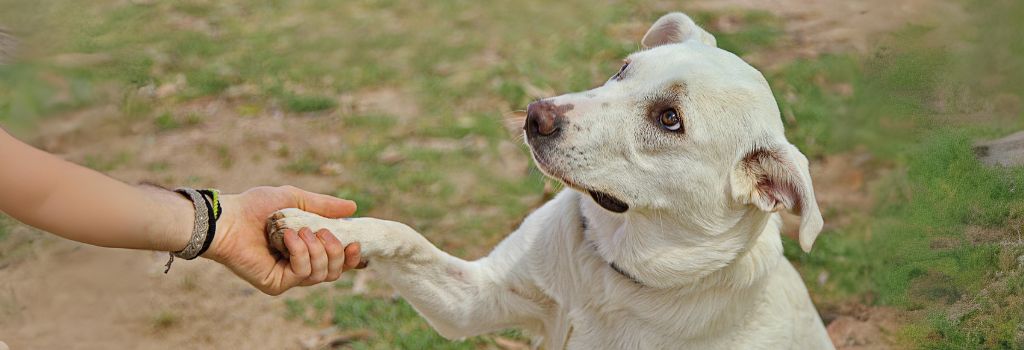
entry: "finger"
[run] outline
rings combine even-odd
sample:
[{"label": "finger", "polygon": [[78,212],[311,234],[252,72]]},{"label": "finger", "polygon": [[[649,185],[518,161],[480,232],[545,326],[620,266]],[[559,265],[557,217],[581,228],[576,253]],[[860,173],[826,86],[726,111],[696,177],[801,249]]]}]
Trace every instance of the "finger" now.
[{"label": "finger", "polygon": [[299,281],[306,279],[311,274],[311,267],[307,247],[303,240],[291,229],[284,229],[284,241],[289,253],[288,269],[286,271],[285,277],[282,282],[287,285],[293,285]]},{"label": "finger", "polygon": [[321,282],[326,278],[328,271],[328,260],[326,251],[319,238],[317,238],[309,228],[304,228],[299,231],[299,236],[306,244],[311,267],[311,274],[303,281],[302,285],[311,285]]},{"label": "finger", "polygon": [[320,240],[326,251],[328,262],[328,271],[324,281],[328,282],[337,280],[341,275],[343,271],[343,266],[346,261],[346,252],[345,248],[339,240],[329,231],[325,229],[322,229],[315,234]]},{"label": "finger", "polygon": [[360,261],[360,245],[358,242],[354,242],[345,247],[345,255],[343,271],[347,271],[356,268]]},{"label": "finger", "polygon": [[296,207],[302,210],[314,213],[329,218],[338,218],[350,216],[355,213],[357,206],[355,202],[326,195],[314,193],[292,187],[291,190],[294,197]]}]

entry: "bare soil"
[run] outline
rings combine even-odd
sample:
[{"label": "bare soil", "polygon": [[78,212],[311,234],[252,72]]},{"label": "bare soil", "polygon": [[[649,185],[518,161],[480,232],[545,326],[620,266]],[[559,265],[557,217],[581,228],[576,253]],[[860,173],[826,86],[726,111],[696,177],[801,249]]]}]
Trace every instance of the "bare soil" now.
[{"label": "bare soil", "polygon": [[[878,47],[885,36],[913,25],[941,28],[954,28],[943,24],[964,21],[967,17],[957,3],[946,1],[924,0],[896,0],[830,1],[802,0],[722,0],[718,1],[698,1],[693,4],[694,9],[721,11],[733,9],[759,10],[768,12],[780,18],[784,24],[785,34],[780,44],[773,49],[753,53],[743,57],[761,69],[773,69],[795,59],[812,58],[826,53],[853,52],[865,54]],[[729,30],[729,20],[714,24],[721,30]],[[934,35],[943,35],[940,30]]]},{"label": "bare soil", "polygon": [[[265,296],[232,276],[228,270],[208,260],[177,261],[169,274],[162,274],[166,254],[97,248],[64,241],[22,229],[15,233],[28,241],[24,253],[0,263],[0,300],[0,338],[13,349],[301,349],[303,342],[320,335],[320,327],[288,319],[283,298],[302,296],[324,286],[293,290],[280,297]],[[169,184],[215,186],[231,192],[259,185],[291,184],[314,191],[332,191],[344,178],[344,169],[326,166],[304,174],[282,170],[298,156],[321,149],[334,148],[341,144],[326,126],[339,121],[330,115],[297,123],[275,110],[247,112],[245,106],[227,96],[219,99],[202,99],[191,102],[186,109],[203,117],[200,125],[156,134],[137,132],[153,125],[112,120],[108,109],[87,110],[49,119],[34,143],[76,162],[115,162],[111,175],[130,182],[149,180]],[[688,10],[758,9],[780,16],[785,24],[785,35],[777,49],[749,54],[747,58],[766,70],[794,59],[812,57],[826,52],[853,51],[866,52],[882,34],[905,27],[909,23],[932,23],[957,17],[958,10],[945,2],[925,0],[812,1],[806,0],[728,0],[692,2]],[[869,206],[864,184],[871,180],[857,166],[861,156],[848,153],[816,162],[813,173],[822,208],[845,208],[829,221],[841,225],[852,216],[841,214]],[[829,325],[829,332],[839,349],[885,349],[892,343],[887,333],[897,325],[891,311],[851,305]],[[368,109],[411,108],[401,91],[384,88],[357,97],[341,97],[342,108]],[[140,94],[174,94],[174,86],[163,86]],[[675,2],[657,5],[668,10],[677,10]],[[109,154],[109,159],[87,159],[94,154]],[[395,115],[415,115],[415,110],[400,110]]]}]

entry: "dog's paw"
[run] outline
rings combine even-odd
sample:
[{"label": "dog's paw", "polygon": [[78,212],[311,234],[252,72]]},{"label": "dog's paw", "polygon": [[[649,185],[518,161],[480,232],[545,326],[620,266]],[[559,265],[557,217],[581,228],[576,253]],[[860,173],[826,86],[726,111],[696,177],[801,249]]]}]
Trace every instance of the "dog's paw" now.
[{"label": "dog's paw", "polygon": [[324,229],[329,231],[345,246],[354,242],[360,242],[360,253],[362,257],[396,258],[411,255],[430,245],[425,239],[406,225],[391,221],[368,218],[329,219],[315,214],[296,209],[284,209],[274,213],[268,218],[266,230],[267,240],[272,248],[284,256],[289,256],[287,248],[284,243],[284,230],[291,230],[297,232],[303,228],[308,228],[314,232]]},{"label": "dog's paw", "polygon": [[273,213],[267,220],[266,229],[267,239],[271,247],[276,251],[285,256],[289,255],[288,250],[284,243],[284,231],[288,229],[298,232],[301,228],[308,228],[311,230],[316,231],[323,228],[323,222],[324,218],[295,208],[288,208]]}]

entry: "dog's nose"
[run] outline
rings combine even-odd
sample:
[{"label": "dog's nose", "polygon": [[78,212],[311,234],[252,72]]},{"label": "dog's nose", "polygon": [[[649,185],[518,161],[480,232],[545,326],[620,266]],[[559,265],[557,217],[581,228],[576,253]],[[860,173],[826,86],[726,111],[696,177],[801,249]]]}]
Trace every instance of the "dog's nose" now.
[{"label": "dog's nose", "polygon": [[572,105],[565,105],[559,106],[549,101],[543,100],[531,103],[527,109],[527,120],[525,126],[528,136],[550,136],[559,131],[559,127],[565,111],[572,109]]}]

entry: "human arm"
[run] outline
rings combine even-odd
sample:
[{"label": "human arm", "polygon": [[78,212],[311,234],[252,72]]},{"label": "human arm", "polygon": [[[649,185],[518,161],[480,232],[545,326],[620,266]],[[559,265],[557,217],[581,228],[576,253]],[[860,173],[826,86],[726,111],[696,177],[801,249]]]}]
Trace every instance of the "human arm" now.
[{"label": "human arm", "polygon": [[[186,245],[192,233],[195,213],[191,202],[179,194],[156,187],[128,185],[87,168],[69,162],[27,145],[0,129],[0,210],[17,220],[68,239],[99,246],[164,251],[179,251]],[[268,248],[263,230],[264,219],[272,212],[284,208],[297,207],[335,218],[350,215],[356,210],[353,202],[303,191],[293,187],[259,187],[238,195],[223,195],[221,199],[224,211],[218,223],[215,238],[209,249],[203,256],[224,264],[241,277],[268,294],[278,294],[295,285],[306,285],[338,278],[343,270],[354,267],[358,262],[358,246],[343,247],[332,235],[320,232],[315,235],[305,231],[301,234],[293,232],[285,238],[299,250],[288,259],[277,259]]]}]

